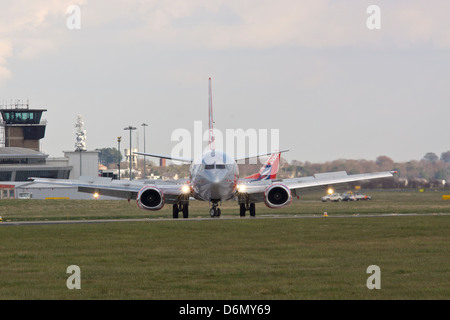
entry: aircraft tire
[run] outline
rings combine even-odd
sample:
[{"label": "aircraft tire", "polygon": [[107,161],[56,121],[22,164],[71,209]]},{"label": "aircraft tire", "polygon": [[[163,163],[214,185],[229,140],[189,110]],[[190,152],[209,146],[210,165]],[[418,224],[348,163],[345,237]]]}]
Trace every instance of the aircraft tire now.
[{"label": "aircraft tire", "polygon": [[251,217],[255,217],[256,214],[255,203],[250,203],[250,207],[249,212],[250,210],[250,215]]},{"label": "aircraft tire", "polygon": [[245,217],[246,207],[245,209],[245,204],[240,204],[240,217]]},{"label": "aircraft tire", "polygon": [[188,208],[188,204],[184,204],[186,205],[183,205],[183,209],[182,210],[183,214],[183,218],[186,219],[187,219],[189,215],[188,212],[189,212]]},{"label": "aircraft tire", "polygon": [[173,219],[178,219],[179,215],[179,211],[178,204],[173,204]]}]

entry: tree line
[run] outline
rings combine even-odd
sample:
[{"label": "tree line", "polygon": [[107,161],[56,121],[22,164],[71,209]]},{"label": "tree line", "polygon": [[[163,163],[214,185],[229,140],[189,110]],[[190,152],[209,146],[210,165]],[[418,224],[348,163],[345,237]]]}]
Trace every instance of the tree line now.
[{"label": "tree line", "polygon": [[[388,156],[383,155],[378,157],[374,160],[369,160],[361,159],[357,160],[351,159],[339,159],[322,163],[304,162],[296,160],[289,162],[282,158],[278,175],[279,178],[293,178],[298,177],[311,176],[317,173],[339,171],[345,171],[349,174],[355,174],[382,171],[398,171],[394,179],[387,179],[375,180],[364,183],[364,187],[385,187],[394,188],[399,187],[424,188],[429,187],[450,186],[450,151],[441,153],[440,157],[436,154],[432,152],[428,152],[419,160],[413,160],[405,162],[396,162]],[[147,157],[147,174],[152,173],[169,179],[176,178],[189,178],[189,165],[170,165],[166,167],[160,167],[149,159]],[[122,160],[122,154],[115,148],[104,148],[96,150],[100,151],[99,156],[99,162],[112,169],[117,167],[118,159]],[[240,177],[244,177],[260,171],[262,164],[239,164]]]},{"label": "tree line", "polygon": [[393,180],[389,179],[375,180],[363,183],[366,187],[388,187],[392,188],[399,187],[423,188],[449,186],[450,184],[450,151],[442,153],[440,158],[434,153],[430,152],[426,153],[422,159],[403,162],[396,162],[387,156],[378,156],[375,161],[367,160],[356,160],[340,159],[323,163],[302,162],[294,160],[289,164],[285,162],[281,168],[280,176],[289,177],[311,176],[317,173],[335,171],[347,171],[348,174],[355,174],[382,171],[398,171]]}]

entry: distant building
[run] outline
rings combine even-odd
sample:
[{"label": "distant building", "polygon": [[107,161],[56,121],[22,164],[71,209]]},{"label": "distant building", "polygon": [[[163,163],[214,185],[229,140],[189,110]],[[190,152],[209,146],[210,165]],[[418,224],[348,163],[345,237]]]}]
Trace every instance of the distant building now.
[{"label": "distant building", "polygon": [[[134,152],[138,152],[137,148],[132,148],[132,153],[133,153],[131,157],[132,161],[132,165],[135,166],[137,165],[137,161],[138,157]],[[126,162],[129,163],[130,161],[130,150],[129,148],[125,148],[125,152]]]},{"label": "distant building", "polygon": [[40,151],[40,141],[45,135],[46,121],[40,119],[45,109],[29,109],[28,104],[24,105],[15,104],[10,106],[0,106],[1,117],[0,122],[0,199],[20,198],[24,194],[37,199],[43,199],[54,197],[65,197],[73,199],[91,199],[92,195],[78,192],[77,187],[69,187],[32,183],[29,178],[77,179],[81,176],[98,177],[99,152],[81,150],[64,152],[64,157],[52,158]]},{"label": "distant building", "polygon": [[48,155],[40,152],[40,140],[45,137],[46,121],[41,119],[43,113],[47,109],[30,109],[28,105],[16,104],[9,106],[1,106],[0,109],[1,118],[0,125],[2,133],[0,137],[1,144],[0,151],[0,181],[27,181],[32,177],[67,179],[72,168],[67,161],[61,161],[53,159],[48,159]]},{"label": "distant building", "polygon": [[28,104],[24,105],[15,104],[10,108],[3,106],[1,107],[0,111],[2,119],[0,124],[2,128],[3,134],[1,138],[1,146],[8,147],[15,147],[31,149],[35,151],[40,151],[40,141],[45,135],[46,123],[45,119],[41,121],[42,113],[48,110],[44,109],[29,109]]},{"label": "distant building", "polygon": [[42,153],[31,149],[13,147],[8,148],[0,148],[0,181],[27,181],[32,177],[68,179],[72,167],[69,165],[68,161],[56,161],[48,160],[48,155]]},{"label": "distant building", "polygon": [[70,173],[69,179],[77,179],[81,176],[96,177],[99,173],[99,155],[100,151],[65,151],[64,155],[68,160],[68,164],[73,168]]},{"label": "distant building", "polygon": [[0,199],[14,199],[15,197],[15,185],[7,184],[0,184]]}]

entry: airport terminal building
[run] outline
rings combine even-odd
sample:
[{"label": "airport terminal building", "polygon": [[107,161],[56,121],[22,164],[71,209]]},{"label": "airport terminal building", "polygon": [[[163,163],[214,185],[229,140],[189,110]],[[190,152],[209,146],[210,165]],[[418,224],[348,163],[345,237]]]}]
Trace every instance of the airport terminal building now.
[{"label": "airport terminal building", "polygon": [[9,107],[1,106],[0,111],[1,115],[0,124],[0,199],[18,198],[20,194],[29,193],[33,198],[42,199],[53,197],[61,197],[75,199],[91,199],[92,195],[80,193],[73,187],[59,187],[32,183],[29,178],[33,177],[63,179],[78,179],[81,175],[94,177],[98,175],[98,151],[70,151],[64,152],[64,157],[52,158],[40,151],[40,140],[44,138],[47,122],[41,119],[44,109],[31,109],[26,105],[15,104]]},{"label": "airport terminal building", "polygon": [[52,178],[63,179],[68,179],[72,168],[66,159],[48,159],[48,155],[42,153],[31,149],[16,147],[4,147],[0,149],[0,181],[13,181],[18,182],[29,181],[29,178],[34,177]]}]

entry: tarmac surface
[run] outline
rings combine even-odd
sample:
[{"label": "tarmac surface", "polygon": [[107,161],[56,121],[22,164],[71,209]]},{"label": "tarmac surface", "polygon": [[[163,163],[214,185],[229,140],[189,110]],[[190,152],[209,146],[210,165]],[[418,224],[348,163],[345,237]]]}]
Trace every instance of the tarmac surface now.
[{"label": "tarmac surface", "polygon": [[0,226],[26,226],[49,225],[74,224],[84,224],[107,223],[130,222],[147,222],[168,221],[172,221],[176,222],[181,221],[187,222],[188,221],[210,221],[233,220],[271,219],[302,219],[319,218],[323,219],[346,218],[374,218],[418,216],[448,216],[450,213],[441,213],[425,214],[417,213],[399,214],[393,213],[391,214],[350,214],[330,215],[326,216],[322,215],[262,215],[252,218],[248,217],[230,216],[221,216],[220,218],[200,217],[196,217],[185,219],[159,218],[124,219],[109,219],[87,220],[52,220],[30,221],[4,221],[0,222]]}]

